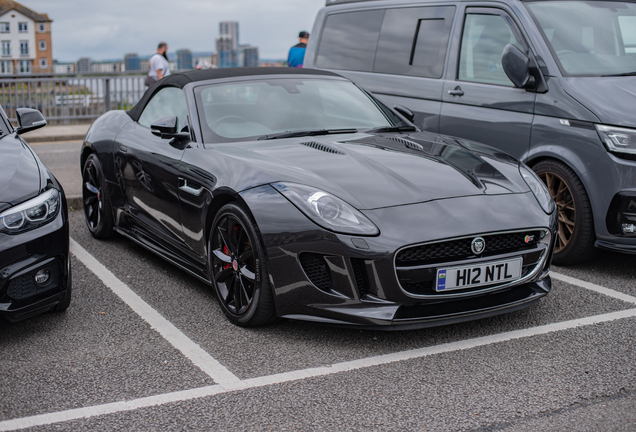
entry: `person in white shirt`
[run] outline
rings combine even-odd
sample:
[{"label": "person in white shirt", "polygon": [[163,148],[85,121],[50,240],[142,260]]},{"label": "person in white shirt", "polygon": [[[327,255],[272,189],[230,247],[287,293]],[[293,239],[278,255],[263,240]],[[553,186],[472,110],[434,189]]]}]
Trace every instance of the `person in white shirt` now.
[{"label": "person in white shirt", "polygon": [[[170,75],[169,64],[167,56],[167,51],[168,47],[165,42],[160,42],[157,49],[157,52],[151,56],[149,63],[150,63],[150,67],[149,71],[148,76],[155,81],[159,80],[166,76]],[[151,85],[147,83],[151,80],[148,79],[146,84]]]}]

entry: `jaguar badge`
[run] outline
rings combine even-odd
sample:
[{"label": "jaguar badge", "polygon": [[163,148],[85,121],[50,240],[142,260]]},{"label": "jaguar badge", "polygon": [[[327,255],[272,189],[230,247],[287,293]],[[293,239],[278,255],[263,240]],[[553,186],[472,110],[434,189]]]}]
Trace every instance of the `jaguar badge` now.
[{"label": "jaguar badge", "polygon": [[476,255],[480,255],[485,249],[486,243],[485,245],[485,240],[481,237],[477,237],[472,240],[471,244],[471,248],[472,252]]}]

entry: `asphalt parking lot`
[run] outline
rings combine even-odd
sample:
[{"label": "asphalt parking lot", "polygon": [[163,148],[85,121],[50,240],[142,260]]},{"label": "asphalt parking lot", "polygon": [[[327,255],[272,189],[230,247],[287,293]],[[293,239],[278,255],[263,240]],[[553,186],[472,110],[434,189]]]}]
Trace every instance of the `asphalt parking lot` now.
[{"label": "asphalt parking lot", "polygon": [[534,307],[518,312],[473,322],[415,331],[385,332],[335,328],[285,321],[264,328],[244,329],[231,325],[224,317],[209,287],[122,237],[107,241],[95,241],[86,229],[81,210],[70,213],[73,260],[74,299],[66,314],[46,314],[18,323],[0,322],[0,430],[157,430],[266,430],[364,431],[368,430],[485,431],[636,431],[636,268],[633,256],[602,252],[591,263],[567,268],[553,267],[553,292]]}]

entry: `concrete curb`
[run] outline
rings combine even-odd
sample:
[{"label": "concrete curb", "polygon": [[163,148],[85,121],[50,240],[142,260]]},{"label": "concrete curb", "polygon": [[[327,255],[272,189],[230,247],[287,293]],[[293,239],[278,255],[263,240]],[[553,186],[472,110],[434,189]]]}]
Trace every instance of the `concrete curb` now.
[{"label": "concrete curb", "polygon": [[23,137],[27,143],[37,143],[50,142],[73,141],[83,141],[86,135],[85,133],[81,135],[77,134],[75,135],[61,135],[43,136],[39,136],[29,137],[27,134]]}]

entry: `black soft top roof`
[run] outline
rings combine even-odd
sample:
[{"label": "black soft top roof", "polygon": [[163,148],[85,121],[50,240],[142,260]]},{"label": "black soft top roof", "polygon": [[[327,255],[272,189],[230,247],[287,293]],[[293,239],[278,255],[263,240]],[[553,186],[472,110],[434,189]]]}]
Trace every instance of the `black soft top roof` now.
[{"label": "black soft top roof", "polygon": [[341,76],[331,72],[321,70],[297,68],[241,67],[243,68],[229,68],[197,70],[172,74],[160,80],[148,87],[144,94],[137,104],[127,113],[134,121],[138,121],[143,109],[155,93],[160,89],[164,87],[175,87],[182,88],[189,83],[199,81],[247,76],[286,75],[310,75]]}]

